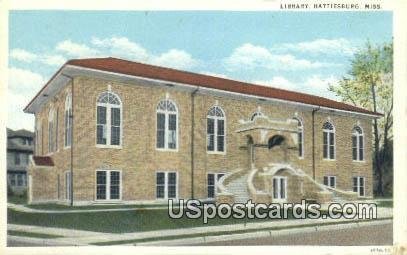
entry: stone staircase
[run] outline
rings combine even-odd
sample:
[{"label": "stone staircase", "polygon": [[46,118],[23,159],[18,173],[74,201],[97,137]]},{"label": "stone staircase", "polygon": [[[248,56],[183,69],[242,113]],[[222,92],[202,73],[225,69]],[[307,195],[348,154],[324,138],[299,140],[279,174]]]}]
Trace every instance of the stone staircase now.
[{"label": "stone staircase", "polygon": [[225,186],[228,192],[232,193],[234,195],[236,204],[237,203],[246,203],[250,198],[247,186],[247,180],[248,174],[246,173],[232,180]]}]

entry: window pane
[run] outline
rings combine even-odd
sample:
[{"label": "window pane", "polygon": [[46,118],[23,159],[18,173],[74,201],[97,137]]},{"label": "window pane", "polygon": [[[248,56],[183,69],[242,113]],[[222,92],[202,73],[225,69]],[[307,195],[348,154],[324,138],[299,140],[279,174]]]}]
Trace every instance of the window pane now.
[{"label": "window pane", "polygon": [[325,175],[323,181],[324,185],[328,186],[328,177],[326,176]]},{"label": "window pane", "polygon": [[330,146],[330,157],[328,158],[333,159],[335,158],[335,154],[334,150],[335,150],[334,146]]},{"label": "window pane", "polygon": [[279,198],[278,195],[278,185],[277,187],[278,183],[278,179],[277,178],[273,178],[273,197],[275,198]]},{"label": "window pane", "polygon": [[335,181],[335,177],[333,176],[331,176],[330,179],[330,186],[334,188],[336,185]]},{"label": "window pane", "polygon": [[110,199],[120,199],[120,172],[118,171],[111,171],[110,174]]},{"label": "window pane", "polygon": [[215,181],[214,174],[208,174],[207,178],[208,184],[209,185],[214,185],[215,183]]},{"label": "window pane", "polygon": [[159,198],[164,198],[164,185],[158,185],[156,189],[156,197]]},{"label": "window pane", "polygon": [[335,137],[334,133],[330,133],[329,136],[329,143],[330,145],[334,145],[334,137]]},{"label": "window pane", "polygon": [[106,199],[106,171],[97,171],[97,185],[96,198],[99,199]]},{"label": "window pane", "polygon": [[285,179],[281,178],[280,180],[280,184],[281,198],[284,198],[282,199],[286,198],[285,191],[286,187],[285,183],[286,185]]},{"label": "window pane", "polygon": [[106,172],[104,171],[97,171],[97,185],[106,184]]},{"label": "window pane", "polygon": [[168,133],[168,148],[172,149],[176,149],[176,131],[174,130],[169,130]]},{"label": "window pane", "polygon": [[325,143],[323,146],[323,158],[328,158],[328,147]]},{"label": "window pane", "polygon": [[217,134],[220,135],[224,135],[224,120],[217,120]]},{"label": "window pane", "polygon": [[106,133],[105,135],[106,126],[104,125],[97,125],[97,144],[106,144]]},{"label": "window pane", "polygon": [[357,177],[353,177],[353,192],[358,192],[358,178]]},{"label": "window pane", "polygon": [[207,150],[210,151],[214,151],[214,135],[212,134],[208,134],[207,137]]},{"label": "window pane", "polygon": [[164,185],[165,181],[165,174],[162,172],[158,172],[160,173],[156,173],[156,184],[159,185]]},{"label": "window pane", "polygon": [[16,184],[15,176],[17,175],[14,174],[10,174],[9,177],[10,182],[11,186],[15,186]]},{"label": "window pane", "polygon": [[165,114],[161,113],[157,113],[157,148],[164,148],[165,140]]},{"label": "window pane", "polygon": [[303,135],[301,131],[299,134],[298,132],[298,152],[300,157],[304,156],[303,155],[303,148],[302,139],[302,135]]},{"label": "window pane", "polygon": [[168,198],[176,198],[176,185],[169,185],[168,188]]},{"label": "window pane", "polygon": [[111,125],[116,126],[120,126],[120,108],[111,108]]},{"label": "window pane", "polygon": [[328,133],[327,132],[323,132],[323,143],[324,145],[328,144]]},{"label": "window pane", "polygon": [[176,184],[176,173],[175,173],[171,172],[173,173],[168,173],[168,184],[172,185],[175,184]]},{"label": "window pane", "polygon": [[363,161],[364,159],[364,151],[362,146],[359,150],[359,160]]},{"label": "window pane", "polygon": [[208,118],[207,121],[207,134],[214,134],[214,119]]},{"label": "window pane", "polygon": [[224,135],[220,136],[218,136],[217,139],[217,151],[222,152],[224,151]]},{"label": "window pane", "polygon": [[111,145],[120,145],[120,127],[116,127],[112,126],[111,129]]},{"label": "window pane", "polygon": [[168,115],[169,119],[169,130],[176,130],[176,115],[174,114],[170,114]]},{"label": "window pane", "polygon": [[23,186],[23,175],[21,174],[17,174],[17,186]]},{"label": "window pane", "polygon": [[106,107],[101,106],[97,106],[97,124],[106,124]]},{"label": "window pane", "polygon": [[208,185],[208,198],[214,198],[215,196],[215,186],[211,185]]}]

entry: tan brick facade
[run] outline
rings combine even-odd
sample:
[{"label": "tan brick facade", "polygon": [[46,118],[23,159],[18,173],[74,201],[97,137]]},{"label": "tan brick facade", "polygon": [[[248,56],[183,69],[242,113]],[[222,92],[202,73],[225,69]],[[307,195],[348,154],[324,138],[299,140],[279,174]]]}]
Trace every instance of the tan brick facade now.
[{"label": "tan brick facade", "polygon": [[[33,202],[47,200],[65,201],[65,172],[71,170],[71,148],[73,151],[73,191],[75,203],[95,202],[96,188],[96,170],[120,170],[122,182],[122,201],[156,201],[156,171],[176,171],[178,175],[178,190],[179,198],[192,198],[192,178],[194,198],[207,199],[207,173],[227,173],[240,168],[248,168],[248,151],[241,148],[247,143],[243,136],[237,132],[241,120],[249,120],[252,114],[260,108],[263,114],[272,118],[285,120],[296,117],[302,120],[304,132],[304,158],[298,158],[296,150],[290,154],[287,160],[292,166],[302,169],[306,174],[313,176],[312,157],[312,112],[299,106],[282,102],[270,102],[247,98],[238,98],[200,92],[194,96],[194,147],[193,178],[191,167],[192,98],[191,93],[175,87],[144,86],[132,83],[126,83],[90,77],[77,76],[43,106],[36,114],[36,121],[39,134],[37,138],[36,155],[51,155],[56,166],[39,173],[37,168],[28,170],[32,180]],[[334,112],[329,113],[317,111],[315,115],[315,180],[321,184],[325,175],[336,176],[337,188],[347,191],[352,191],[352,177],[357,176],[365,177],[366,196],[372,196],[371,125],[371,118],[359,115]],[[122,102],[122,139],[121,148],[101,148],[96,145],[96,102],[99,95],[110,87],[112,92],[118,95]],[[178,108],[178,151],[161,151],[156,149],[156,104],[167,97],[175,102]],[[207,152],[206,130],[207,124],[207,112],[213,105],[218,105],[224,110],[226,117],[225,131],[226,135],[225,153],[216,154]],[[336,146],[336,160],[326,160],[322,159],[322,124],[328,120],[335,126]],[[73,86],[73,146],[69,148],[64,148],[64,111],[66,94],[71,92]],[[352,162],[351,132],[355,124],[363,128],[365,145],[365,162]],[[58,110],[58,143],[56,152],[48,153],[48,114],[51,107]],[[268,148],[255,148],[257,158],[255,162],[259,168],[267,164],[269,154],[271,162],[284,156],[269,151],[265,154],[259,151]],[[270,132],[266,138],[272,137]]]}]

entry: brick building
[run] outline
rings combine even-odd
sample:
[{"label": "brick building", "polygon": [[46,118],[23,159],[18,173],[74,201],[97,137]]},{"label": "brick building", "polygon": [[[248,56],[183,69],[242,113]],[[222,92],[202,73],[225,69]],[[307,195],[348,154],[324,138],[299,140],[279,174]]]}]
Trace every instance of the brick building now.
[{"label": "brick building", "polygon": [[316,96],[204,75],[132,62],[114,58],[73,59],[65,63],[25,108],[25,112],[35,114],[35,154],[29,168],[29,201],[33,203],[56,201],[77,204],[116,202],[125,203],[162,202],[169,198],[193,198],[231,202],[249,199],[266,202],[298,201],[303,198],[326,202],[341,199],[353,199],[372,196],[371,121],[381,115],[364,109]]}]

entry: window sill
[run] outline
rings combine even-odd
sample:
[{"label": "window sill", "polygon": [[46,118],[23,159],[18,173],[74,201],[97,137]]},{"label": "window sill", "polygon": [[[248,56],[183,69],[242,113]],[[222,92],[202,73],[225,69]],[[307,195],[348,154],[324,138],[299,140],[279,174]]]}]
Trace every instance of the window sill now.
[{"label": "window sill", "polygon": [[352,160],[352,162],[357,163],[366,163],[366,161],[364,160],[360,161],[362,160]]},{"label": "window sill", "polygon": [[97,204],[111,203],[118,202],[118,203],[122,202],[122,201],[121,197],[120,199],[106,199],[94,200],[93,202]]},{"label": "window sill", "polygon": [[98,148],[105,149],[122,149],[122,148],[121,144],[120,146],[110,145],[104,145],[96,144],[97,149]]},{"label": "window sill", "polygon": [[63,149],[66,150],[71,148],[71,146],[66,146],[65,148],[65,145]]},{"label": "window sill", "polygon": [[332,162],[337,160],[335,159],[327,159],[323,158],[323,162],[324,161]]},{"label": "window sill", "polygon": [[218,151],[207,151],[207,154],[218,155],[226,155],[226,154],[225,150],[224,152]]},{"label": "window sill", "polygon": [[156,148],[156,151],[165,152],[178,152],[178,148],[176,149],[172,149],[160,148]]}]

